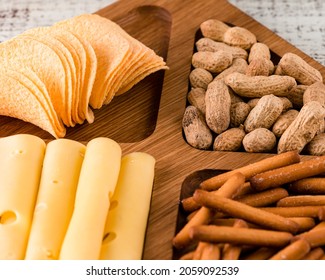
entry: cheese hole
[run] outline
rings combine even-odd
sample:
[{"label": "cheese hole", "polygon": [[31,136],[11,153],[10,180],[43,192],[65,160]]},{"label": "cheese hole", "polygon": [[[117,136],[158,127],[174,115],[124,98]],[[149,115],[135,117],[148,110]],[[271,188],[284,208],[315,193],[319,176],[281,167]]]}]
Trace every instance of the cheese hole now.
[{"label": "cheese hole", "polygon": [[52,180],[53,185],[54,184],[58,184],[59,182],[60,181],[53,179],[55,180]]},{"label": "cheese hole", "polygon": [[13,154],[16,155],[20,155],[24,153],[24,150],[18,149],[17,149],[13,151]]},{"label": "cheese hole", "polygon": [[2,225],[6,225],[14,223],[16,221],[17,217],[15,213],[16,212],[10,211],[7,211],[3,212],[0,216],[0,224]]},{"label": "cheese hole", "polygon": [[38,204],[37,204],[35,208],[35,213],[43,211],[47,209],[47,204],[43,202]]},{"label": "cheese hole", "polygon": [[116,208],[118,204],[118,201],[116,200],[112,200],[114,201],[111,201],[109,209],[110,211]]},{"label": "cheese hole", "polygon": [[112,241],[116,238],[116,233],[112,232],[109,232],[105,234],[103,238],[103,244],[106,244]]}]

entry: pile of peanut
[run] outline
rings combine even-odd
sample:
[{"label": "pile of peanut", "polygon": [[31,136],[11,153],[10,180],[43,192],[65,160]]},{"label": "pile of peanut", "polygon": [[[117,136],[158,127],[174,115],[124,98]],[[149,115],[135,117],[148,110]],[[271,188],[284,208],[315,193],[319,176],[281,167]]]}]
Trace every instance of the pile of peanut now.
[{"label": "pile of peanut", "polygon": [[187,98],[189,104],[185,111],[182,124],[185,137],[188,144],[198,149],[226,151],[266,152],[279,153],[294,150],[304,154],[317,155],[325,155],[325,87],[321,73],[296,54],[292,53],[285,53],[275,66],[271,59],[271,51],[267,45],[258,41],[255,35],[245,28],[236,26],[232,27],[216,19],[210,19],[199,25],[202,36],[195,44],[196,50],[192,57],[192,63],[193,69],[189,75],[190,87]]}]

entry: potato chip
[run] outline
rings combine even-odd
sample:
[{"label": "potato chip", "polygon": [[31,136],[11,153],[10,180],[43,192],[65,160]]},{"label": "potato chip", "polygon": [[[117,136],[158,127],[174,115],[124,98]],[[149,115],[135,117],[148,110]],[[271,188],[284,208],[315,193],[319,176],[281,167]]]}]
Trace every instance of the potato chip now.
[{"label": "potato chip", "polygon": [[[71,70],[75,72],[74,74],[76,82],[75,89],[72,93],[72,118],[77,123],[82,124],[86,118],[89,122],[93,122],[94,116],[88,105],[91,92],[91,88],[89,88],[89,82],[93,83],[94,78],[96,74],[92,74],[92,77],[88,76],[93,72],[87,72],[87,55],[84,45],[86,45],[84,40],[82,44],[77,37],[70,32],[61,28],[45,27],[39,28],[34,28],[23,33],[23,35],[38,36],[36,35],[48,36],[52,37],[60,41],[67,49],[70,53],[72,57],[74,65]],[[91,51],[87,45],[87,52],[91,52]],[[95,55],[93,51],[92,52],[93,53],[92,60]],[[72,63],[71,58],[69,60],[70,64]],[[65,56],[70,56],[65,53]]]},{"label": "potato chip", "polygon": [[[1,99],[9,104],[2,104],[0,113],[22,119],[38,125],[56,137],[63,137],[65,133],[65,126],[74,126],[82,123],[86,120],[91,124],[94,120],[94,114],[91,108],[98,109],[112,100],[114,96],[124,93],[149,74],[167,68],[165,61],[152,50],[131,36],[115,23],[103,17],[93,14],[85,14],[58,23],[51,26],[31,29],[5,42],[0,44],[0,62],[2,66],[0,73],[2,79],[9,77],[7,87],[13,84],[22,94],[17,93],[10,97],[5,97],[4,92],[1,93]],[[25,105],[24,110],[21,105],[14,106],[14,100]],[[30,97],[23,100],[21,96],[25,96],[29,93]],[[33,121],[33,117],[40,118]]]},{"label": "potato chip", "polygon": [[0,44],[0,62],[3,67],[12,68],[21,72],[24,72],[24,68],[32,69],[45,85],[50,95],[53,106],[65,125],[69,124],[68,117],[66,110],[66,75],[64,67],[58,55],[48,46],[40,42],[27,37],[19,37],[19,36]]},{"label": "potato chip", "polygon": [[0,90],[0,114],[6,116],[17,118],[27,122],[33,123],[35,125],[47,131],[55,137],[62,137],[65,135],[63,133],[58,135],[56,130],[49,118],[48,113],[43,107],[42,105],[33,93],[25,86],[17,80],[2,72],[0,76],[1,89]]},{"label": "potato chip", "polygon": [[76,123],[80,123],[76,110],[76,101],[74,100],[76,96],[75,91],[76,93],[76,71],[74,62],[71,54],[64,46],[61,42],[52,36],[48,34],[37,34],[25,32],[18,37],[26,37],[39,42],[51,48],[57,55],[61,61],[64,68],[65,74],[65,107],[68,120],[67,126],[75,126]]},{"label": "potato chip", "polygon": [[116,74],[117,76],[122,65],[123,61],[130,54],[128,54],[130,46],[128,41],[113,29],[111,24],[103,26],[97,23],[95,18],[88,14],[79,16],[57,23],[56,25],[62,25],[71,32],[86,39],[92,45],[97,57],[97,71],[90,100],[90,103],[93,108],[100,108],[103,104],[106,93],[101,90],[104,83],[109,88],[113,86],[113,81]]},{"label": "potato chip", "polygon": [[36,74],[29,70],[25,69],[24,73],[21,73],[12,69],[6,68],[2,68],[0,71],[0,75],[7,75],[21,83],[24,86],[31,92],[39,102],[42,107],[47,114],[50,122],[52,123],[56,138],[65,136],[66,130],[61,120],[54,109],[52,103],[44,85],[38,78]]},{"label": "potato chip", "polygon": [[[82,51],[78,46],[77,51],[80,57],[82,70],[82,74],[83,78],[81,78],[82,82],[82,92],[79,100],[80,104],[79,106],[84,118],[86,118],[89,123],[92,123],[94,120],[94,115],[92,111],[89,106],[89,101],[91,94],[93,86],[94,81],[96,76],[97,66],[97,58],[94,50],[91,45],[89,41],[86,40],[82,37],[72,33],[64,29],[64,27],[59,25],[51,26],[51,29],[58,33],[63,32],[63,38],[69,33],[78,40],[84,50]],[[76,43],[76,41],[71,39],[69,34],[66,38],[72,41],[70,42]],[[80,54],[80,52],[85,53],[85,62],[83,55]]]}]

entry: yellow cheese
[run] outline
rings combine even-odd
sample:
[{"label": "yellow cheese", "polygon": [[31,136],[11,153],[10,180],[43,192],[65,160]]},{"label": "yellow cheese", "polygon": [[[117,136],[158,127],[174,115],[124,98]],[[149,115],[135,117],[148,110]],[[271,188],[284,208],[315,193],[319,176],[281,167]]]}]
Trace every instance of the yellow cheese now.
[{"label": "yellow cheese", "polygon": [[46,144],[43,140],[35,136],[24,134],[20,134],[0,139],[0,259],[24,259],[34,208],[39,184]]},{"label": "yellow cheese", "polygon": [[76,190],[78,182],[80,171],[84,156],[86,147],[82,144],[76,141],[65,139],[59,139],[50,142],[47,146],[43,166],[40,185],[30,234],[25,259],[57,259],[59,254],[64,237],[68,227],[73,210]]},{"label": "yellow cheese", "polygon": [[113,195],[116,185],[120,168],[121,158],[121,148],[116,142],[108,138],[95,138],[88,143],[80,174],[79,182],[77,188],[74,211],[65,237],[63,243],[60,254],[60,259],[98,259],[100,254],[101,243],[107,215],[110,203],[109,198]]},{"label": "yellow cheese", "polygon": [[120,174],[115,192],[111,201],[111,207],[109,211],[106,223],[100,259],[105,259],[118,260],[127,259],[138,260],[142,258],[142,254],[151,198],[154,176],[155,159],[151,155],[140,152],[135,152],[126,155],[122,158]]}]

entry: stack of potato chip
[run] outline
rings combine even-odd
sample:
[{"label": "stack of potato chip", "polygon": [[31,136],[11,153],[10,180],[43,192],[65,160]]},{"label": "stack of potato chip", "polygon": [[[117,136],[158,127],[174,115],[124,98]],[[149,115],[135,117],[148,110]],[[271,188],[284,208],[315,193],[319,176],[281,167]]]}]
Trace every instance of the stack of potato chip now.
[{"label": "stack of potato chip", "polygon": [[47,131],[56,138],[65,137],[66,128],[81,124],[86,120],[91,124],[94,120],[94,115],[90,107],[97,109],[110,102],[114,96],[124,93],[149,74],[162,69],[167,69],[165,62],[152,50],[128,34],[117,24],[103,17],[93,14],[85,14],[57,23],[52,26],[31,29],[7,41],[0,44],[0,81],[1,85],[0,98],[0,114],[20,119],[34,124]]}]

